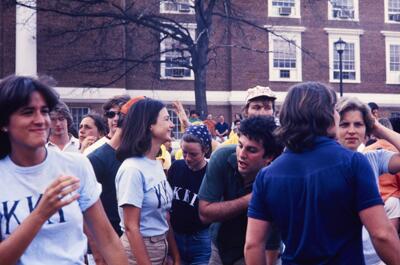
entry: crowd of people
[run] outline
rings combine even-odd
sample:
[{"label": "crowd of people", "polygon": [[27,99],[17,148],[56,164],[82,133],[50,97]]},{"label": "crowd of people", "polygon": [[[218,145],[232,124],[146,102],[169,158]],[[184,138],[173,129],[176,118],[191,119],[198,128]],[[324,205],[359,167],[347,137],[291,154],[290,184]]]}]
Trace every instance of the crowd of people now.
[{"label": "crowd of people", "polygon": [[226,265],[255,264],[365,264],[369,265],[400,264],[399,222],[400,218],[400,118],[380,119],[376,103],[366,104],[355,98],[344,97],[337,100],[335,91],[323,84],[315,82],[299,83],[290,88],[277,116],[275,106],[276,95],[269,87],[258,86],[248,89],[241,113],[235,113],[230,126],[221,114],[215,122],[210,113],[204,121],[196,111],[187,112],[179,102],[173,103],[182,128],[179,150],[170,150],[174,127],[164,102],[150,98],[119,95],[111,98],[103,105],[102,114],[90,113],[83,117],[76,131],[69,108],[49,85],[32,77],[10,76],[0,80],[0,182],[4,190],[0,193],[0,264],[160,264]]}]

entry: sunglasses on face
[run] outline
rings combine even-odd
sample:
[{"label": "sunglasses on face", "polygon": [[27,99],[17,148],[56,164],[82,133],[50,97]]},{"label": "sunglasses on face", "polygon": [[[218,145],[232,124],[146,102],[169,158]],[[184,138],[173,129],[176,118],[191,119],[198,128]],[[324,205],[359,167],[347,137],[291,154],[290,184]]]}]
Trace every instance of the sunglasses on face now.
[{"label": "sunglasses on face", "polygon": [[110,118],[114,118],[115,116],[120,114],[120,112],[112,111],[106,111],[104,115],[105,117]]}]

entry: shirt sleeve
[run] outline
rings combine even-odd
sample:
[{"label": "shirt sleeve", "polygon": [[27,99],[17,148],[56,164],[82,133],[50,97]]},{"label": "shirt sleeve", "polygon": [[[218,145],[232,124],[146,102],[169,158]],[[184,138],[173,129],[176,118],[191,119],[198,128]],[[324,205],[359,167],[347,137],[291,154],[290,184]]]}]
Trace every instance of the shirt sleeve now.
[{"label": "shirt sleeve", "polygon": [[98,200],[101,192],[101,185],[97,181],[92,166],[87,158],[81,155],[80,159],[80,163],[82,163],[80,178],[80,187],[78,190],[80,197],[78,198],[78,202],[83,213],[91,206]]},{"label": "shirt sleeve", "polygon": [[354,171],[355,183],[355,195],[357,211],[360,211],[373,206],[378,205],[383,205],[383,202],[379,193],[378,190],[377,184],[375,180],[374,174],[370,165],[368,161],[365,156],[360,153],[354,153],[352,161],[352,167]]},{"label": "shirt sleeve", "polygon": [[117,173],[116,182],[116,190],[117,196],[118,206],[128,205],[132,205],[136,207],[141,208],[143,203],[144,195],[144,184],[143,180],[142,175],[138,169],[134,167],[123,167],[123,163]]},{"label": "shirt sleeve", "polygon": [[376,172],[378,176],[383,174],[385,173],[389,173],[389,163],[391,158],[394,154],[395,153],[390,151],[384,150],[376,150],[369,152],[365,153],[366,156],[370,162],[371,162],[372,166],[376,168],[377,172]]},{"label": "shirt sleeve", "polygon": [[249,217],[266,221],[271,221],[271,217],[269,213],[268,206],[266,200],[266,194],[265,190],[266,188],[265,186],[266,184],[264,180],[265,179],[266,169],[265,169],[261,171],[260,171],[256,178],[256,179],[253,185],[253,191],[251,200],[249,204],[248,213],[248,217]]},{"label": "shirt sleeve", "polygon": [[229,166],[227,162],[227,158],[223,154],[223,149],[219,149],[213,153],[208,164],[206,172],[199,190],[199,199],[204,200],[210,202],[217,202],[221,201],[223,195],[224,189],[224,175],[229,174],[227,171]]}]

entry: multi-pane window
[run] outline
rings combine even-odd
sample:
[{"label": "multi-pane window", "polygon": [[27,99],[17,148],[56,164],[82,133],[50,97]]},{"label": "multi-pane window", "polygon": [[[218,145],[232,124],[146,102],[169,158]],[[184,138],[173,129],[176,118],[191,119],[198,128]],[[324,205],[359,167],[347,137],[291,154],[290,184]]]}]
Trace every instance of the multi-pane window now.
[{"label": "multi-pane window", "polygon": [[279,17],[300,18],[300,0],[268,0],[268,16],[277,17]]},{"label": "multi-pane window", "polygon": [[390,45],[390,63],[389,61],[390,67],[390,71],[400,71],[400,45]]},{"label": "multi-pane window", "polygon": [[389,21],[396,21],[400,22],[400,0],[388,0],[388,17]]},{"label": "multi-pane window", "polygon": [[380,31],[385,37],[385,47],[386,81],[387,84],[396,84],[396,85],[400,84],[400,31]]},{"label": "multi-pane window", "polygon": [[178,13],[187,14],[194,14],[194,4],[193,0],[161,0],[160,3],[160,12],[163,13],[171,13],[180,14]]},{"label": "multi-pane window", "polygon": [[272,2],[272,6],[283,7],[294,7],[295,5],[295,0],[273,0]]},{"label": "multi-pane window", "polygon": [[183,131],[181,129],[181,124],[177,115],[174,110],[168,110],[169,115],[171,120],[175,126],[174,125],[173,131],[173,135],[175,139],[181,139],[182,135],[183,135]]},{"label": "multi-pane window", "polygon": [[73,118],[73,122],[76,129],[79,130],[79,125],[83,117],[84,116],[89,113],[90,109],[86,107],[71,107],[70,110]]},{"label": "multi-pane window", "polygon": [[182,44],[175,40],[171,38],[164,39],[165,63],[165,70],[164,77],[191,77],[191,70],[184,66],[189,66],[191,60],[190,53],[185,49],[188,49]]},{"label": "multi-pane window", "polygon": [[331,0],[332,7],[331,12],[333,18],[344,19],[354,19],[355,17],[355,11],[354,0]]},{"label": "multi-pane window", "polygon": [[296,50],[295,43],[280,39],[275,39],[273,42],[273,66],[276,68],[296,68]]},{"label": "multi-pane window", "polygon": [[[342,55],[342,78],[345,80],[356,80],[355,54],[355,47],[354,43],[347,43]],[[341,79],[340,78],[340,60],[339,55],[335,47],[334,48],[334,56],[333,65],[334,71],[333,78],[337,80]]]},{"label": "multi-pane window", "polygon": [[[172,37],[168,37],[163,39],[160,46],[161,56],[161,78],[193,78],[193,73],[190,68],[191,64],[191,56],[187,46],[174,39]],[[195,31],[195,27],[187,25],[192,37],[194,37]]]},{"label": "multi-pane window", "polygon": [[301,37],[302,32],[306,29],[302,27],[284,26],[275,26],[269,28],[274,34],[270,33],[268,42],[269,48],[269,81],[302,82],[302,68]]}]

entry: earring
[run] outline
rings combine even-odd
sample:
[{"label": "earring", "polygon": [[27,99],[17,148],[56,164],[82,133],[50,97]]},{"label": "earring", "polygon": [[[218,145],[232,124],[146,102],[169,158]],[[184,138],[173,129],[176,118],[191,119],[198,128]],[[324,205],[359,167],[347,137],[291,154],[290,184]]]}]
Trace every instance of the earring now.
[{"label": "earring", "polygon": [[5,127],[3,127],[2,130],[3,132],[7,132],[9,130]]}]

